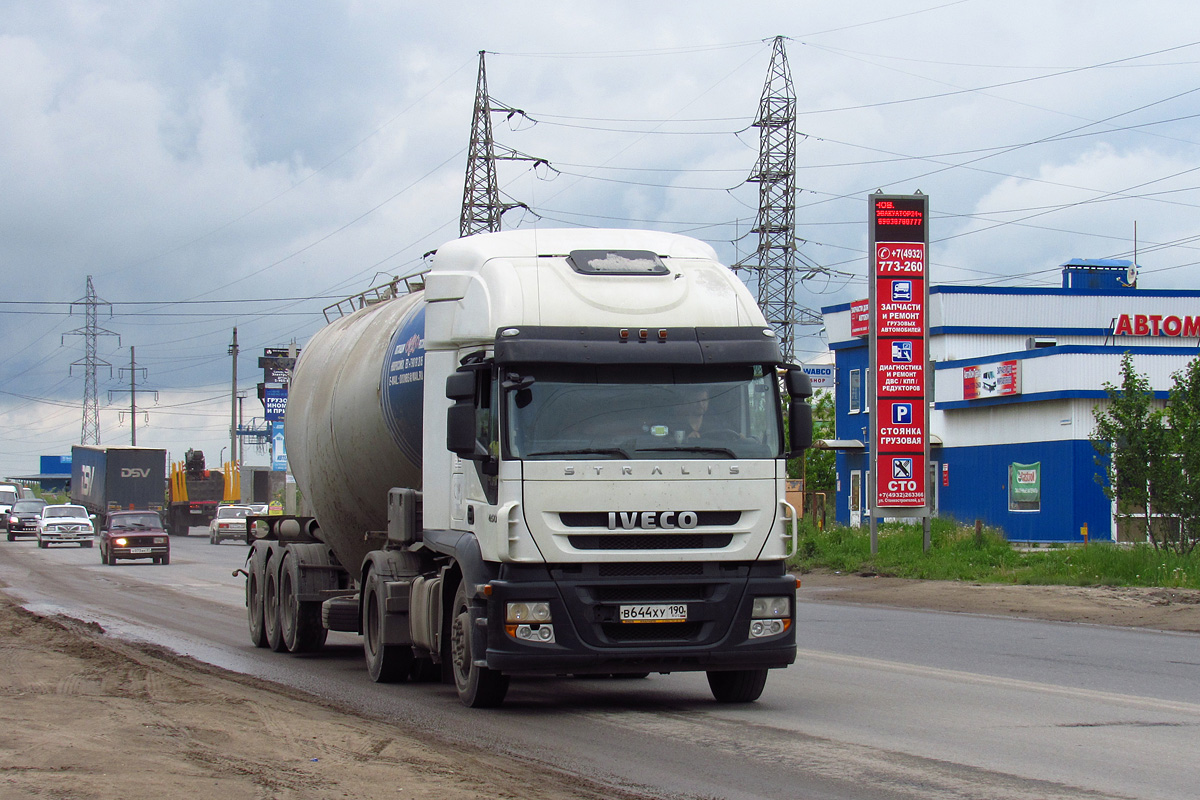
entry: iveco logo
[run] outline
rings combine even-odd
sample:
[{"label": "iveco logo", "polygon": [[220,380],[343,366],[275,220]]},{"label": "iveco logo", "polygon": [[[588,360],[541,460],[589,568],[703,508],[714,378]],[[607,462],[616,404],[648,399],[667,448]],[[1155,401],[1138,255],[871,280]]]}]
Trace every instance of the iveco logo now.
[{"label": "iveco logo", "polygon": [[122,478],[141,477],[149,477],[150,473],[150,468],[131,468],[125,467],[120,470],[120,475]]},{"label": "iveco logo", "polygon": [[698,514],[692,511],[675,512],[671,511],[653,512],[617,512],[609,511],[608,516],[608,530],[641,528],[646,529],[691,529],[698,526]]}]

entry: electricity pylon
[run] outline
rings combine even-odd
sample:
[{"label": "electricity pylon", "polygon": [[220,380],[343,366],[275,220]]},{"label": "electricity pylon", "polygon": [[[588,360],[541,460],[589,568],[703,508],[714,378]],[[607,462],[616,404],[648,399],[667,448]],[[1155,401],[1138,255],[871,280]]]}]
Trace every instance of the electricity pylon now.
[{"label": "electricity pylon", "polygon": [[758,305],[779,339],[783,357],[791,363],[795,356],[794,325],[820,323],[820,318],[805,309],[798,309],[795,299],[799,256],[795,236],[796,158],[796,100],[782,35],[773,39],[773,54],[754,126],[760,130],[760,150],[755,169],[747,181],[759,183],[759,208],[753,232],[759,234],[756,251],[734,265],[734,270],[747,269],[757,273]]},{"label": "electricity pylon", "polygon": [[491,113],[504,112],[511,116],[524,114],[519,110],[496,102],[488,95],[485,65],[485,51],[480,51],[477,84],[460,223],[460,237],[483,232],[497,232],[501,230],[501,217],[505,211],[515,207],[527,207],[523,203],[503,202],[500,197],[496,167],[496,160],[520,160],[534,162],[535,166],[545,161],[495,143],[492,136]]},{"label": "electricity pylon", "polygon": [[120,336],[97,325],[98,307],[107,305],[111,318],[111,303],[99,299],[96,294],[91,274],[87,278],[85,297],[71,303],[70,310],[73,315],[76,306],[84,306],[85,326],[63,334],[62,339],[69,335],[84,336],[85,356],[70,365],[69,375],[78,366],[84,369],[85,381],[81,444],[100,445],[99,411],[96,373],[99,367],[107,367],[111,377],[112,365],[97,355],[97,341],[100,336],[117,336],[119,347]]}]

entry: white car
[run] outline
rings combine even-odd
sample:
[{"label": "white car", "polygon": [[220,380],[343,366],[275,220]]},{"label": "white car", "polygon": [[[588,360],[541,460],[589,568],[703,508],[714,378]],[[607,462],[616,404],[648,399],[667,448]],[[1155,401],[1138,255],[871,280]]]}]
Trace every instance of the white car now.
[{"label": "white car", "polygon": [[62,505],[48,505],[43,508],[37,523],[37,544],[39,548],[47,548],[50,544],[63,543],[75,543],[87,549],[94,546],[94,515],[89,515],[86,509],[79,505],[64,504]]},{"label": "white car", "polygon": [[254,512],[247,506],[239,505],[218,506],[214,519],[210,522],[210,544],[219,544],[225,539],[231,539],[246,540],[247,525],[246,518]]}]

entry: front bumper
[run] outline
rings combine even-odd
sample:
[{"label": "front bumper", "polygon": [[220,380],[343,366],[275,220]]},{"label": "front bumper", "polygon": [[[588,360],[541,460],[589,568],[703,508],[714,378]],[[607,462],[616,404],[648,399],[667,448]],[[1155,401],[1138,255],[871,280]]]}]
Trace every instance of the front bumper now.
[{"label": "front bumper", "polygon": [[129,559],[158,558],[169,554],[169,544],[163,544],[157,545],[135,544],[120,546],[110,543],[109,548],[112,557],[116,559]]},{"label": "front bumper", "polygon": [[[696,563],[681,564],[573,565],[561,568],[506,569],[499,580],[490,581],[486,659],[488,667],[512,674],[658,672],[782,668],[794,662],[796,655],[794,607],[786,631],[774,636],[750,640],[751,609],[754,597],[795,595],[795,581],[780,562]],[[551,643],[519,641],[505,632],[505,604],[515,601],[550,601],[555,642]],[[685,603],[688,607],[687,622],[621,623],[618,609],[622,604]]]},{"label": "front bumper", "polygon": [[88,541],[92,541],[94,537],[94,531],[71,531],[43,530],[37,534],[40,541],[51,544],[56,543],[78,543]]}]

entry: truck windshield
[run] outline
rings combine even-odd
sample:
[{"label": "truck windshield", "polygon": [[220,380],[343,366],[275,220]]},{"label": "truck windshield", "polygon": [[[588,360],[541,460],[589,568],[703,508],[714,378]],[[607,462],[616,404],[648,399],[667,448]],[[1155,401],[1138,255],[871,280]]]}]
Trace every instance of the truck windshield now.
[{"label": "truck windshield", "polygon": [[524,385],[506,392],[505,444],[507,457],[528,460],[616,459],[639,460],[673,458],[777,458],[782,452],[778,390],[771,366],[689,367],[655,365],[585,366],[538,365],[509,371],[509,385]]}]

